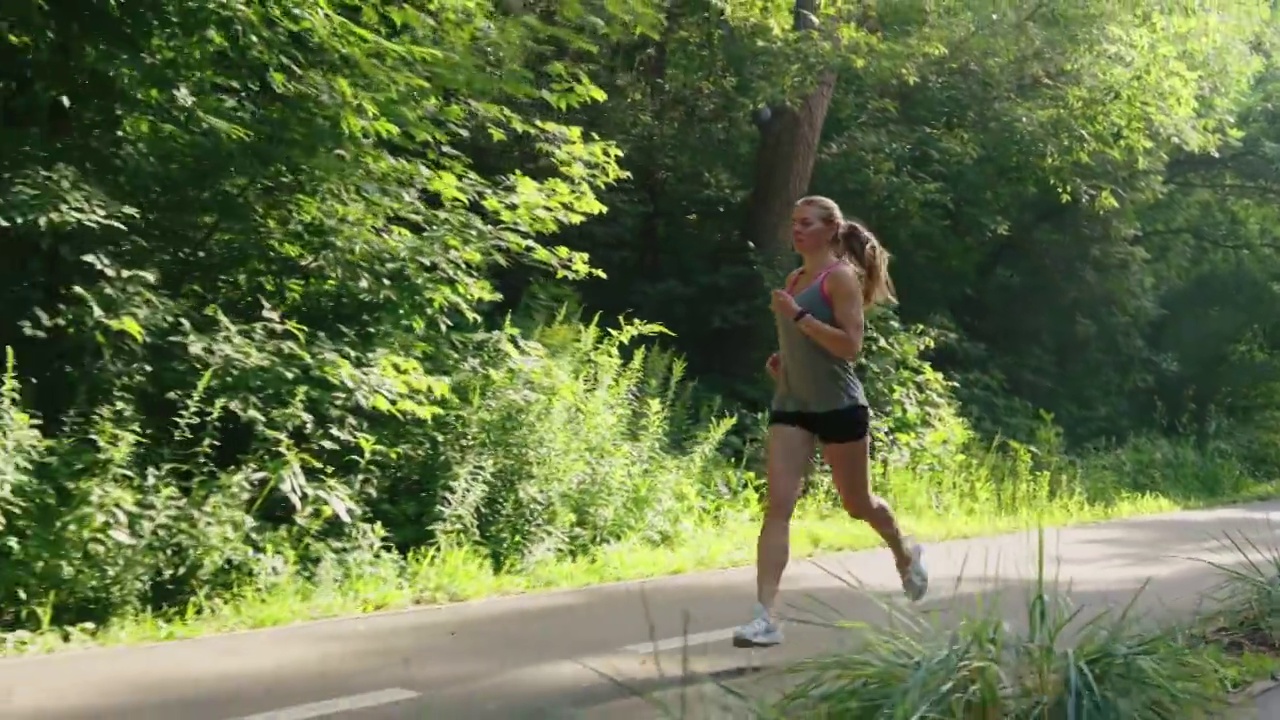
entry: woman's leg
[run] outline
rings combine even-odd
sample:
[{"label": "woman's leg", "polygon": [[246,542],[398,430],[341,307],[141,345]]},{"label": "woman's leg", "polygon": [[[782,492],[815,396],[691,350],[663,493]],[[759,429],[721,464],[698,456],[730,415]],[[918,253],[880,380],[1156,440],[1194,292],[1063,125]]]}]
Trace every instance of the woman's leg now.
[{"label": "woman's leg", "polygon": [[789,559],[789,543],[790,521],[801,491],[803,481],[811,462],[815,446],[813,434],[798,427],[782,424],[774,424],[769,427],[767,446],[767,505],[757,543],[757,606],[755,619],[735,631],[734,644],[743,647],[769,646],[782,641],[773,613],[781,578]]},{"label": "woman's leg", "polygon": [[840,495],[844,509],[852,518],[868,523],[886,543],[893,554],[905,591],[914,600],[921,598],[927,589],[928,577],[920,558],[921,550],[918,545],[908,546],[890,506],[884,499],[872,493],[869,472],[869,438],[865,435],[860,439],[849,442],[825,444],[823,450],[824,458],[832,470],[833,480]]},{"label": "woman's leg", "polygon": [[767,505],[757,543],[757,600],[766,610],[773,611],[782,575],[789,561],[789,545],[790,523],[811,463],[815,447],[813,435],[798,427],[776,424],[769,427],[767,470]]}]

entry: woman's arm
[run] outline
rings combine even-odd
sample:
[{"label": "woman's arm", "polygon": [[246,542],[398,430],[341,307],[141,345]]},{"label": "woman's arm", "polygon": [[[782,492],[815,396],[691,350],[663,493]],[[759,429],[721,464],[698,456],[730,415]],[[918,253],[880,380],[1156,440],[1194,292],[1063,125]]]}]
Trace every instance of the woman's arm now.
[{"label": "woman's arm", "polygon": [[825,279],[826,287],[839,327],[833,327],[808,314],[796,323],[803,333],[833,355],[855,361],[861,352],[864,334],[863,306],[860,282],[852,268],[841,268],[828,274]]},{"label": "woman's arm", "polygon": [[[766,362],[766,370],[769,375],[775,382],[778,380],[781,369],[781,357],[780,352],[775,351],[769,357]],[[789,272],[784,281],[784,288],[790,289],[797,278],[803,270],[802,267]]]}]

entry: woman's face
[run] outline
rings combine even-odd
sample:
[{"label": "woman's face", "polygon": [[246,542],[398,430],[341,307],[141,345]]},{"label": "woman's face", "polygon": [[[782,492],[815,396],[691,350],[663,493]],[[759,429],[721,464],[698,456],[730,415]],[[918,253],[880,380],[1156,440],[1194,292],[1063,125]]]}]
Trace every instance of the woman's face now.
[{"label": "woman's face", "polygon": [[833,233],[833,226],[824,216],[821,208],[809,205],[804,205],[794,208],[792,216],[792,235],[793,245],[796,251],[803,254],[825,249],[831,241]]}]

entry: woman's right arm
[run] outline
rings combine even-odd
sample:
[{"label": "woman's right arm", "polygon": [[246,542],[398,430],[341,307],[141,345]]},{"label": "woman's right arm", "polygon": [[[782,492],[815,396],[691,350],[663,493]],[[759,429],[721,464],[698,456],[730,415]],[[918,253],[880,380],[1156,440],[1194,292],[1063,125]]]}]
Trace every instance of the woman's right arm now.
[{"label": "woman's right arm", "polygon": [[[772,379],[777,381],[781,368],[781,357],[779,352],[773,352],[766,361],[766,370]],[[784,282],[784,288],[790,289],[793,283],[803,270],[803,266],[788,273]]]}]

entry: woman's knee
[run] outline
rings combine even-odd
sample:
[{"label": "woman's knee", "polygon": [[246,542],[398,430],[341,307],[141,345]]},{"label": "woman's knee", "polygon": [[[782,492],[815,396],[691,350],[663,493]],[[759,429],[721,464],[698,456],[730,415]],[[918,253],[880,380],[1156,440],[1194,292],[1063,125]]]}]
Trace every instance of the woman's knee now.
[{"label": "woman's knee", "polygon": [[797,498],[772,496],[767,500],[764,516],[764,520],[766,524],[789,524],[794,513],[797,502]]},{"label": "woman's knee", "polygon": [[773,424],[770,428],[768,467],[768,494],[763,523],[766,528],[788,527],[809,469],[814,447],[814,437],[801,428]]},{"label": "woman's knee", "polygon": [[880,498],[868,493],[850,493],[841,496],[842,505],[849,516],[857,520],[868,520],[874,517],[882,504]]}]

